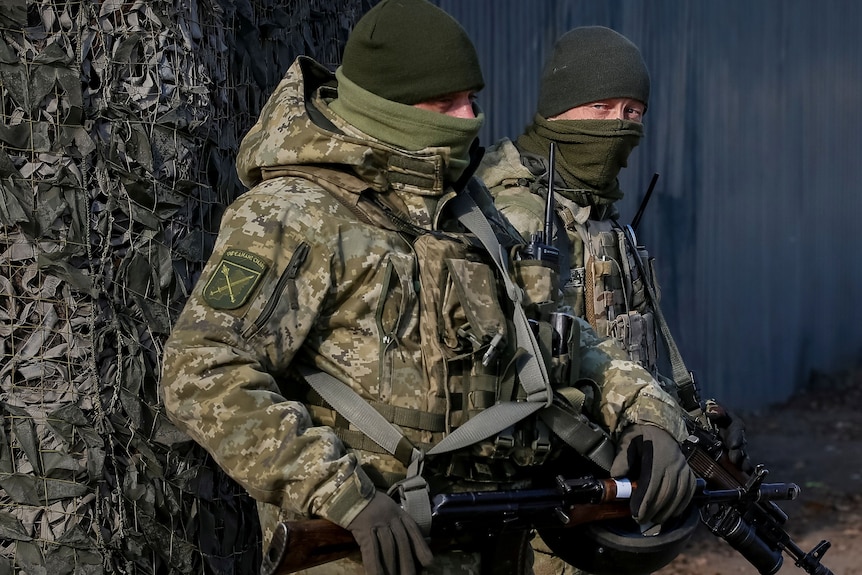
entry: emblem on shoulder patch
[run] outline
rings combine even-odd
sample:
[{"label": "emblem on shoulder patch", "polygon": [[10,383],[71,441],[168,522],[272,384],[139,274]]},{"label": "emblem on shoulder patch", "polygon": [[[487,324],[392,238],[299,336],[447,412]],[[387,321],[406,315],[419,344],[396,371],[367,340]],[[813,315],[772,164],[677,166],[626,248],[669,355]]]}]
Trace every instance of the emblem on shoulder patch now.
[{"label": "emblem on shoulder patch", "polygon": [[260,280],[268,268],[267,262],[258,256],[246,251],[235,249],[230,249],[225,252],[203,291],[203,298],[215,309],[237,309],[246,303]]}]

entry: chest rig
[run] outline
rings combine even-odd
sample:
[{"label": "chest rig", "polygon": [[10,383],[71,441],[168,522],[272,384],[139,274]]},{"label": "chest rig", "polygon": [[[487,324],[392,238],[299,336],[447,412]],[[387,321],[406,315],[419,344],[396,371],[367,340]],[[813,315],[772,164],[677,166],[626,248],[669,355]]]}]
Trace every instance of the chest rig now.
[{"label": "chest rig", "polygon": [[[282,173],[313,180],[366,223],[398,232],[411,243],[418,264],[417,285],[422,362],[428,389],[416,393],[433,393],[439,401],[429,402],[430,411],[368,403],[349,387],[320,371],[300,368],[300,375],[313,389],[307,400],[311,405],[313,418],[333,427],[348,447],[393,458],[402,464],[387,474],[373,477],[380,486],[400,490],[402,502],[412,498],[408,492],[427,489],[422,475],[426,457],[432,473],[456,481],[506,484],[525,480],[527,468],[544,464],[556,445],[569,445],[596,467],[609,469],[614,453],[608,434],[581,413],[587,395],[576,386],[580,341],[577,322],[548,316],[548,302],[559,289],[556,272],[527,259],[509,268],[509,252],[515,245],[500,245],[500,222],[490,222],[467,190],[450,200],[453,214],[470,232],[439,232],[417,228],[371,192],[359,190],[366,185],[351,175],[319,168],[291,169]],[[330,416],[318,417],[319,408],[331,410]]]},{"label": "chest rig", "polygon": [[565,236],[558,239],[567,244],[569,255],[567,280],[563,286],[563,301],[573,309],[575,314],[586,319],[599,335],[613,338],[631,359],[655,374],[657,370],[657,329],[653,306],[659,303],[649,301],[648,288],[652,289],[655,294],[659,293],[654,271],[654,261],[643,246],[638,246],[632,232],[624,228],[615,219],[589,220],[590,207],[580,207],[570,200],[557,196],[556,212],[563,224]]},{"label": "chest rig", "polygon": [[[554,240],[566,258],[561,258],[561,274],[565,279],[562,287],[564,304],[576,315],[587,320],[600,336],[613,338],[630,357],[652,373],[666,391],[677,397],[681,405],[693,417],[700,420],[703,416],[693,375],[686,366],[660,308],[660,290],[656,277],[654,260],[643,246],[639,245],[632,228],[618,224],[613,208],[600,219],[589,219],[594,208],[580,204],[554,193],[553,209],[561,224],[558,228]],[[659,334],[667,349],[671,371],[670,378],[659,372],[657,363]],[[547,199],[547,179],[537,175],[530,186],[531,192]]]},{"label": "chest rig", "polygon": [[519,163],[531,173],[531,178],[504,178],[502,186],[528,187],[530,194],[511,193],[505,197],[506,205],[515,208],[516,212],[536,216],[536,197],[541,198],[545,206],[547,228],[548,212],[553,211],[553,242],[560,252],[559,264],[563,304],[573,315],[585,319],[600,336],[613,338],[631,358],[657,376],[657,325],[655,314],[659,290],[655,279],[653,260],[642,246],[638,246],[634,234],[616,223],[616,210],[612,204],[591,206],[585,190],[570,190],[572,197],[564,196],[558,191],[549,199],[549,174],[554,174],[554,189],[566,189],[566,184],[553,168],[553,142],[547,158],[520,151]]}]

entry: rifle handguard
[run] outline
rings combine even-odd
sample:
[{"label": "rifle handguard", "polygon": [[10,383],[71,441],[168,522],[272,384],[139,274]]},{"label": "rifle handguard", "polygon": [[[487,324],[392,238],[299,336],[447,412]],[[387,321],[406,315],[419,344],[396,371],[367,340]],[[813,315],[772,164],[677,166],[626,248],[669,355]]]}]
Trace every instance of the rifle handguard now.
[{"label": "rifle handguard", "polygon": [[792,500],[799,496],[800,490],[796,484],[764,484],[763,480],[769,472],[763,465],[757,465],[751,475],[745,473],[729,461],[726,449],[717,434],[694,424],[691,428],[692,433],[682,446],[692,470],[710,486],[716,486],[720,489],[740,492],[740,500],[714,506],[704,505],[701,510],[701,519],[711,532],[726,541],[756,567],[761,575],[772,575],[778,572],[784,562],[782,552],[786,552],[794,561],[796,565],[810,575],[834,575],[820,560],[832,544],[824,539],[809,552],[802,551],[782,527],[788,517],[774,501],[780,499]]}]

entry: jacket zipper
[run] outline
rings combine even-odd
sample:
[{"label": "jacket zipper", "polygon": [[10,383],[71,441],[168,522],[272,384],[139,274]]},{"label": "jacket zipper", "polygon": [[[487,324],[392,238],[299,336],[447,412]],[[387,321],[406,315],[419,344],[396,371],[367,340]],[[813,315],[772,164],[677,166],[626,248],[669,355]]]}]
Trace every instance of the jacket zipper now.
[{"label": "jacket zipper", "polygon": [[389,290],[389,286],[393,271],[393,264],[388,260],[383,283],[385,287],[381,294],[375,314],[375,318],[381,337],[381,342],[378,361],[379,361],[378,367],[380,376],[379,394],[378,395],[381,401],[387,401],[391,394],[391,370],[389,364],[388,351],[393,344],[397,344],[395,336],[392,330],[388,331],[384,325],[382,316]]},{"label": "jacket zipper", "polygon": [[261,328],[267,322],[274,311],[280,299],[278,296],[286,289],[291,311],[299,309],[298,295],[295,281],[299,270],[302,265],[307,258],[310,248],[309,244],[305,242],[301,242],[292,255],[288,264],[277,283],[276,288],[273,292],[273,297],[269,300],[258,318],[254,323],[253,328],[255,332]]}]

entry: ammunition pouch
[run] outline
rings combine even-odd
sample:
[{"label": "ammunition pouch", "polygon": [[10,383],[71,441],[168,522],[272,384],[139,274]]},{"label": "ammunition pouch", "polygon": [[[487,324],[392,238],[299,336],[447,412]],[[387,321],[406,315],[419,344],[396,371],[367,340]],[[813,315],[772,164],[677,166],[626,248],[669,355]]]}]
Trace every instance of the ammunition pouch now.
[{"label": "ammunition pouch", "polygon": [[613,338],[622,349],[626,351],[631,359],[645,367],[651,372],[655,372],[657,357],[657,342],[654,318],[652,312],[641,313],[637,311],[630,312],[618,315],[611,323],[608,335]]}]

